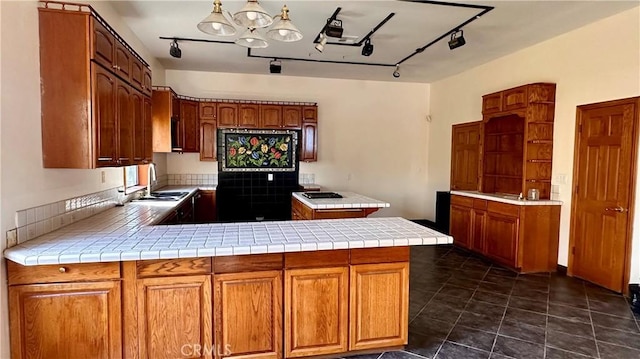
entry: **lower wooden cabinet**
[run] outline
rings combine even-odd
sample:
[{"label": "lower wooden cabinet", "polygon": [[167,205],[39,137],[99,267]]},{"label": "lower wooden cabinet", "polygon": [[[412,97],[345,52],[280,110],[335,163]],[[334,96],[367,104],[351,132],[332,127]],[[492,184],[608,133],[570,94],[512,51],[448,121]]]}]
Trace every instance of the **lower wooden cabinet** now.
[{"label": "lower wooden cabinet", "polygon": [[401,346],[407,344],[408,338],[409,262],[354,265],[350,267],[350,337],[349,350],[360,350],[386,347]]},{"label": "lower wooden cabinet", "polygon": [[348,350],[348,314],[349,270],[347,266],[341,267],[297,269],[285,270],[285,357],[296,357],[311,356],[345,352]]},{"label": "lower wooden cabinet", "polygon": [[522,272],[550,272],[556,270],[558,250],[560,211],[560,206],[550,205],[516,205],[499,202],[452,195],[450,211],[450,233],[454,238],[454,244],[482,254],[496,262]]},{"label": "lower wooden cabinet", "polygon": [[258,272],[219,274],[214,276],[215,297],[214,306],[215,340],[218,357],[247,358],[262,358],[275,359],[282,358],[283,321],[282,304],[282,271],[262,271]]},{"label": "lower wooden cabinet", "polygon": [[116,281],[103,281],[101,282],[83,282],[48,284],[37,284],[9,286],[10,329],[11,339],[11,358],[16,359],[41,358],[122,358],[121,315],[121,298],[120,283]]},{"label": "lower wooden cabinet", "polygon": [[313,209],[307,206],[297,199],[292,196],[292,220],[308,220],[331,219],[356,218],[364,218],[379,210],[379,208],[354,208],[332,209]]},{"label": "lower wooden cabinet", "polygon": [[195,195],[194,212],[194,223],[210,223],[215,222],[217,218],[216,197],[216,190],[201,190]]},{"label": "lower wooden cabinet", "polygon": [[212,308],[213,304],[210,275],[199,275],[197,276],[178,276],[137,279],[137,309],[139,348],[140,359],[187,358],[213,358],[213,347]]}]

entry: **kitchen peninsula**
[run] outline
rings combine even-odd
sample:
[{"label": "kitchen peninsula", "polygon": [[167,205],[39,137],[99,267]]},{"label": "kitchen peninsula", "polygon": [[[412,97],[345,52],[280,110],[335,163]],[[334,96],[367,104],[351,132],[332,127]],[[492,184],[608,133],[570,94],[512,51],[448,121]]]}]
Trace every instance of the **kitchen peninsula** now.
[{"label": "kitchen peninsula", "polygon": [[48,357],[172,358],[189,356],[199,347],[198,357],[228,357],[287,358],[323,355],[339,356],[349,353],[401,347],[408,342],[408,320],[409,246],[452,243],[452,238],[400,218],[367,218],[307,221],[165,225],[153,225],[198,192],[194,187],[190,194],[172,206],[138,203],[117,207],[6,250],[8,269],[12,353],[14,358],[22,358],[34,353]]},{"label": "kitchen peninsula", "polygon": [[294,192],[292,195],[292,219],[295,220],[307,219],[305,220],[322,219],[353,218],[362,218],[366,217],[382,208],[390,207],[389,203],[374,199],[352,192],[338,192],[306,193]]}]

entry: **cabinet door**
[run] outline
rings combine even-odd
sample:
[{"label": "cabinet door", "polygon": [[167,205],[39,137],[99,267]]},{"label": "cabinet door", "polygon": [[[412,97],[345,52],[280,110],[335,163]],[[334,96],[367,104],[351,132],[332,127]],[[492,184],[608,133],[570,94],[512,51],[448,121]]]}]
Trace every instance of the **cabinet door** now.
[{"label": "cabinet door", "polygon": [[144,163],[149,163],[153,161],[153,135],[152,102],[151,98],[145,96],[143,101],[144,103],[144,144]]},{"label": "cabinet door", "polygon": [[278,105],[260,105],[260,128],[282,128],[282,106]]},{"label": "cabinet door", "polygon": [[301,137],[301,142],[299,160],[307,162],[313,162],[317,161],[317,123],[312,123],[304,122],[302,126]]},{"label": "cabinet door", "polygon": [[215,319],[215,341],[217,345],[218,357],[245,358],[266,358],[275,359],[282,358],[282,271],[263,271],[257,272],[222,274],[214,275],[215,297],[214,307]]},{"label": "cabinet door", "polygon": [[216,103],[212,102],[200,102],[199,105],[199,114],[200,120],[216,120]]},{"label": "cabinet door", "polygon": [[131,74],[131,64],[133,56],[126,47],[119,42],[116,42],[115,53],[115,69],[117,74],[122,77],[125,81],[129,82]]},{"label": "cabinet door", "polygon": [[450,234],[454,239],[454,244],[467,248],[470,247],[472,231],[472,213],[474,209],[456,205],[451,205],[450,216]]},{"label": "cabinet door", "polygon": [[284,128],[291,129],[300,129],[302,125],[302,106],[286,105],[282,107],[282,124]]},{"label": "cabinet door", "polygon": [[216,204],[216,190],[201,190],[196,195],[195,210],[194,217],[196,223],[210,223],[215,221],[217,217]]},{"label": "cabinet door", "polygon": [[285,270],[285,358],[311,356],[343,352],[347,351],[348,332],[348,267],[334,267],[330,268],[297,269]]},{"label": "cabinet door", "polygon": [[259,128],[259,105],[255,104],[239,104],[238,109],[238,127],[243,128]]},{"label": "cabinet door", "polygon": [[480,122],[469,123],[452,126],[452,143],[451,166],[451,189],[456,190],[478,190],[479,183],[480,163],[480,148],[481,126]]},{"label": "cabinet door", "polygon": [[486,255],[501,263],[511,267],[517,267],[516,262],[519,220],[518,217],[508,216],[490,212],[487,212],[486,218],[485,245]]},{"label": "cabinet door", "polygon": [[200,122],[200,161],[216,161],[217,139],[217,128],[216,121],[205,120]]},{"label": "cabinet door", "polygon": [[409,262],[394,263],[353,265],[350,270],[350,338],[349,350],[359,350],[406,345],[408,340]]},{"label": "cabinet door", "polygon": [[198,120],[198,103],[194,101],[182,100],[180,101],[181,113],[180,119],[183,135],[183,139],[182,148],[183,152],[199,152],[200,134],[200,130]]},{"label": "cabinet door", "polygon": [[142,94],[134,90],[131,96],[131,109],[133,124],[133,131],[134,135],[133,146],[133,162],[136,164],[141,164],[145,159],[145,115],[144,100]]},{"label": "cabinet door", "polygon": [[486,95],[482,97],[482,113],[487,114],[494,113],[502,111],[502,92]]},{"label": "cabinet door", "polygon": [[131,108],[132,107],[131,102],[132,91],[131,87],[118,79],[117,84],[117,99],[116,106],[118,130],[118,165],[128,165],[133,164],[134,121]]},{"label": "cabinet door", "polygon": [[120,283],[116,281],[97,282],[31,285],[9,286],[11,346],[12,359],[40,358],[122,358],[121,319],[121,302]]},{"label": "cabinet door", "polygon": [[238,105],[230,103],[217,103],[217,119],[219,128],[223,128],[238,127]]},{"label": "cabinet door", "polygon": [[317,122],[317,106],[304,106],[302,110],[303,112],[303,121],[306,122]]},{"label": "cabinet door", "polygon": [[503,94],[503,110],[507,111],[526,107],[528,98],[527,94],[527,90],[528,86],[521,86],[516,88],[504,91]]},{"label": "cabinet door", "polygon": [[485,232],[486,212],[478,210],[473,210],[472,215],[472,225],[473,225],[471,238],[470,241],[470,249],[480,253],[485,253]]},{"label": "cabinet door", "polygon": [[115,64],[116,38],[98,21],[92,17],[91,20],[93,26],[92,51],[92,59],[98,63],[109,69],[114,69]]},{"label": "cabinet door", "polygon": [[93,83],[92,106],[93,118],[96,130],[95,139],[95,146],[96,160],[97,167],[108,167],[117,165],[117,135],[116,98],[116,81],[112,74],[100,66],[92,65],[93,77]]},{"label": "cabinet door", "polygon": [[196,276],[147,278],[138,280],[137,288],[138,304],[138,328],[140,359],[185,358],[212,358],[213,351],[212,331],[212,310],[211,275],[199,275]]},{"label": "cabinet door", "polygon": [[133,87],[138,90],[143,90],[144,74],[144,66],[136,57],[132,57],[131,61],[130,82]]},{"label": "cabinet door", "polygon": [[144,93],[150,96],[151,96],[152,92],[152,74],[150,69],[143,65],[143,83],[142,88]]}]

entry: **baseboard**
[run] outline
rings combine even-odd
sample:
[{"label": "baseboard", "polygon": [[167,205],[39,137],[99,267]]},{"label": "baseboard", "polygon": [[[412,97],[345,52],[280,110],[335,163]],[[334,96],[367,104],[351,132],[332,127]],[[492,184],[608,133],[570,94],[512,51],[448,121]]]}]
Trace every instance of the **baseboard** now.
[{"label": "baseboard", "polygon": [[558,275],[562,275],[566,276],[567,274],[567,267],[559,264],[557,265],[557,269],[556,271]]}]

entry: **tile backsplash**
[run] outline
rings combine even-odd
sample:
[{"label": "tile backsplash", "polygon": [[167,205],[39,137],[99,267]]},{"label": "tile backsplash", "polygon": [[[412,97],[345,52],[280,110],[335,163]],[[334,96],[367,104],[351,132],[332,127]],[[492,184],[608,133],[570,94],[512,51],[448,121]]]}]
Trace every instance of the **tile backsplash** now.
[{"label": "tile backsplash", "polygon": [[300,173],[299,176],[299,184],[304,185],[315,184],[315,174],[313,173]]},{"label": "tile backsplash", "polygon": [[218,185],[218,174],[216,173],[214,174],[167,174],[167,185]]}]

